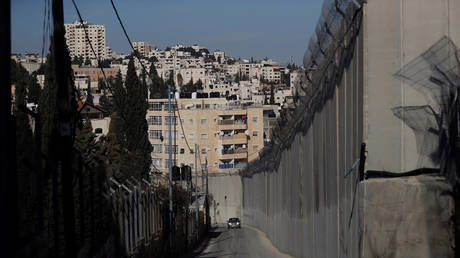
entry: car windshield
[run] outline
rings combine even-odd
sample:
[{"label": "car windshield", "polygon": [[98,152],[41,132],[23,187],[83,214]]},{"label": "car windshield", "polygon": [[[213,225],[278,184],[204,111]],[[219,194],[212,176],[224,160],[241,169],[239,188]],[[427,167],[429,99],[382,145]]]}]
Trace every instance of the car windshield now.
[{"label": "car windshield", "polygon": [[232,223],[239,222],[239,219],[237,218],[230,218],[229,221],[230,222]]}]

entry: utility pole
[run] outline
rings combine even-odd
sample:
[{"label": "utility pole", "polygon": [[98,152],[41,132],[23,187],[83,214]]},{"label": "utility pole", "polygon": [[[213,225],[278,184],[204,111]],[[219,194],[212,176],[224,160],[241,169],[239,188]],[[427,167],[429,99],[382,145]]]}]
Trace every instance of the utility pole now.
[{"label": "utility pole", "polygon": [[71,162],[72,158],[73,139],[74,131],[72,120],[74,119],[73,115],[76,111],[72,101],[76,101],[71,97],[71,83],[69,75],[71,75],[70,66],[66,59],[68,56],[66,49],[64,21],[63,0],[52,0],[53,27],[54,29],[52,38],[54,50],[55,73],[57,84],[57,97],[56,101],[58,121],[57,127],[58,135],[56,135],[59,143],[56,149],[56,153],[58,158],[58,163],[53,172],[62,175],[62,186],[64,225],[65,249],[66,257],[75,257],[77,252],[76,246],[75,227],[75,217],[73,191],[73,174]]},{"label": "utility pole", "polygon": [[169,123],[168,127],[169,133],[168,139],[169,143],[169,193],[169,243],[169,252],[172,252],[173,248],[173,231],[174,233],[173,224],[173,203],[172,194],[173,196],[172,189],[172,175],[173,171],[172,152],[172,134],[171,130],[172,124],[171,115],[172,111],[171,102],[171,85],[168,85],[168,107]]},{"label": "utility pole", "polygon": [[195,152],[195,204],[196,208],[195,219],[196,237],[197,242],[198,242],[199,230],[199,212],[198,193],[198,185],[197,181],[198,177],[198,167],[197,160],[198,150],[198,146],[195,142],[194,150],[195,148],[194,154]]},{"label": "utility pole", "polygon": [[206,177],[206,182],[205,199],[205,204],[206,222],[206,231],[208,231],[210,226],[209,206],[208,189],[208,162],[206,157],[205,167]]},{"label": "utility pole", "polygon": [[0,163],[1,168],[0,171],[1,176],[0,181],[1,199],[0,204],[2,207],[3,212],[0,213],[1,226],[5,231],[2,235],[0,247],[5,257],[14,257],[15,243],[17,239],[16,234],[16,214],[17,210],[16,191],[16,152],[15,148],[16,144],[15,129],[14,119],[11,113],[11,74],[10,70],[11,60],[11,4],[10,0],[5,0],[0,11],[0,32],[2,36],[0,39],[0,67],[3,71],[0,74]]}]

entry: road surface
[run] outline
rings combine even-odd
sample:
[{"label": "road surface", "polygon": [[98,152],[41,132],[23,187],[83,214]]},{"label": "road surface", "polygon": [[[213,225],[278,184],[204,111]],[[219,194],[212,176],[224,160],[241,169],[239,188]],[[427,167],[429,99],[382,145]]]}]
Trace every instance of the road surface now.
[{"label": "road surface", "polygon": [[263,232],[248,226],[244,226],[240,229],[228,229],[225,227],[220,227],[213,230],[210,234],[209,238],[206,242],[194,256],[195,257],[203,258],[220,257],[227,257],[238,258],[242,257],[259,258],[278,258],[291,257],[287,255],[280,253],[272,244]]}]

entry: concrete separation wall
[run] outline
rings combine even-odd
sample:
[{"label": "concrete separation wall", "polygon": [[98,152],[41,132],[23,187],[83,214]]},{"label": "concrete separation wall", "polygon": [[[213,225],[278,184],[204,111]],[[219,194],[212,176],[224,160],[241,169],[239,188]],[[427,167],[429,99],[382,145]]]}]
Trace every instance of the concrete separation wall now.
[{"label": "concrete separation wall", "polygon": [[[425,167],[439,167],[437,163],[422,155],[413,130],[393,113],[394,107],[419,106],[428,103],[421,93],[409,87],[405,80],[395,78],[395,74],[411,60],[420,55],[444,36],[456,43],[460,40],[458,30],[451,29],[460,25],[460,19],[452,14],[460,12],[458,1],[448,0],[437,1],[423,0],[368,0],[350,5],[346,12],[321,18],[316,33],[316,41],[310,44],[304,60],[309,81],[304,83],[305,98],[300,99],[298,109],[286,115],[279,128],[273,134],[275,144],[266,147],[259,160],[250,164],[242,173],[243,195],[243,221],[265,232],[280,251],[298,257],[453,257],[454,240],[452,219],[454,208],[451,186],[442,178],[430,176],[390,179],[373,179],[359,183],[357,167],[352,168],[359,156],[361,142],[367,142],[367,157],[365,169],[383,171],[400,172]],[[346,22],[335,28],[334,19],[347,14],[353,24]],[[336,4],[343,1],[326,0],[325,3]],[[330,32],[336,28],[342,38]],[[322,13],[330,13],[331,9],[324,8]],[[351,167],[351,174],[344,176]]]},{"label": "concrete separation wall", "polygon": [[438,257],[454,257],[454,231],[453,218],[455,209],[452,188],[443,177],[435,176],[417,176],[419,177],[384,179],[373,179],[365,181],[360,185],[360,191],[363,195],[360,211],[363,216],[363,252],[362,257],[368,258],[377,257],[414,257],[421,258]]},{"label": "concrete separation wall", "polygon": [[229,218],[234,217],[242,218],[242,185],[240,176],[237,174],[210,174],[208,177],[208,182],[209,192],[212,196],[214,200],[210,205],[210,214],[212,223],[223,223],[227,222]]}]

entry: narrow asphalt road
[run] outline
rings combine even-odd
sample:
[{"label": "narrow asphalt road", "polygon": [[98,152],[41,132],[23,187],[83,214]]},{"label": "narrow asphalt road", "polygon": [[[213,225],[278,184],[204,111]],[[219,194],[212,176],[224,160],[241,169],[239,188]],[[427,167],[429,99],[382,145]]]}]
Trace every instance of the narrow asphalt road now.
[{"label": "narrow asphalt road", "polygon": [[230,257],[235,258],[239,257],[264,258],[278,258],[291,257],[279,252],[272,244],[263,232],[248,226],[244,226],[240,229],[228,229],[225,227],[219,227],[210,232],[209,238],[205,246],[200,249],[203,250],[195,254],[194,257],[204,258],[219,257]]}]

